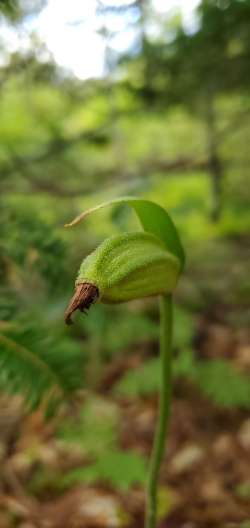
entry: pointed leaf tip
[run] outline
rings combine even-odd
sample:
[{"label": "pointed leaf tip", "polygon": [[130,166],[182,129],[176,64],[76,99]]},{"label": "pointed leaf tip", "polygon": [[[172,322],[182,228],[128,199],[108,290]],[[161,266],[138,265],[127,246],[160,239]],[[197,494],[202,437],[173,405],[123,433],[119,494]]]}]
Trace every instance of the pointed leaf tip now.
[{"label": "pointed leaf tip", "polygon": [[164,244],[167,249],[178,258],[181,264],[181,269],[183,269],[185,262],[185,254],[176,228],[171,218],[165,209],[156,203],[149,200],[128,196],[128,197],[119,198],[105,202],[85,211],[79,215],[69,223],[65,224],[65,227],[72,227],[78,224],[88,216],[93,213],[108,206],[123,204],[128,205],[135,211],[139,219],[144,230],[157,236]]}]

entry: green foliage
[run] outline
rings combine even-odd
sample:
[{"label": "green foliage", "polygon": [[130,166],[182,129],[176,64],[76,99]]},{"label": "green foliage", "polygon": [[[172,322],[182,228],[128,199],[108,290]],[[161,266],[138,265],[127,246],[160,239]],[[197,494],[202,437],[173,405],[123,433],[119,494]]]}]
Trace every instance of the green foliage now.
[{"label": "green foliage", "polygon": [[18,4],[19,4],[18,0],[0,0],[0,13],[13,20],[15,20],[20,14],[20,9]]},{"label": "green foliage", "polygon": [[[231,315],[231,324],[240,316],[247,319],[247,314],[249,295],[249,268],[248,263],[250,254],[248,244],[244,244],[244,237],[248,237],[242,233],[243,241],[242,245],[231,233],[231,237],[225,235],[221,238],[207,240],[193,245],[190,257],[190,268],[195,276],[196,280],[189,284],[187,289],[188,293],[187,303],[191,302],[193,297],[197,303],[199,311],[205,309],[208,306],[212,306],[219,302],[223,302],[224,305],[230,306],[233,312]],[[225,318],[227,317],[227,313],[225,313]]]},{"label": "green foliage", "polygon": [[82,482],[86,482],[90,483],[98,481],[109,483],[119,489],[126,490],[135,485],[144,485],[146,474],[146,466],[144,458],[136,453],[120,451],[113,451],[110,453],[106,453],[93,464],[88,467],[74,470],[64,477],[63,484],[69,486],[76,483]]},{"label": "green foliage", "polygon": [[[115,388],[115,392],[131,396],[143,395],[147,395],[158,391],[159,385],[161,364],[159,357],[145,361],[141,367],[132,371],[128,371],[116,385]],[[192,353],[189,348],[193,337],[194,329],[194,322],[192,317],[185,311],[175,307],[174,314],[174,334],[173,341],[177,350],[181,351],[174,360],[174,365],[173,367],[175,376],[188,375],[193,371],[193,360]]]},{"label": "green foliage", "polygon": [[[115,308],[109,305],[105,306],[97,304],[94,311],[93,310],[88,313],[88,317],[81,319],[81,324],[88,337],[90,350],[92,354],[92,347],[98,347],[102,358],[109,358],[115,355],[124,353],[125,349],[129,353],[129,347],[133,348],[139,344],[148,340],[157,339],[159,331],[157,322],[151,318],[146,314],[142,313],[141,307],[132,309],[132,307],[125,304]],[[119,332],[114,332],[114,328],[119,328]]]},{"label": "green foliage", "polygon": [[[249,1],[202,2],[194,31],[185,32],[178,21],[169,21],[152,13],[155,26],[154,37],[144,34],[139,47],[133,50],[129,61],[122,61],[112,78],[81,81],[60,70],[34,37],[32,50],[11,53],[1,36],[0,99],[0,174],[0,389],[5,392],[22,394],[29,408],[48,403],[52,406],[90,383],[84,367],[96,357],[96,372],[115,354],[124,355],[142,351],[142,359],[157,340],[159,332],[156,303],[150,301],[116,308],[99,305],[67,332],[63,328],[62,315],[66,305],[66,297],[79,263],[105,236],[134,228],[133,221],[114,207],[109,215],[104,212],[85,223],[84,229],[63,230],[63,223],[98,201],[109,200],[124,193],[143,194],[145,201],[133,205],[147,228],[151,221],[147,200],[155,201],[168,210],[180,230],[188,252],[187,271],[178,289],[178,303],[200,313],[223,303],[223,316],[233,326],[243,327],[249,324],[249,230],[250,226],[249,187],[249,145],[250,137],[249,114]],[[190,379],[203,394],[218,405],[250,408],[249,379],[231,363],[222,360],[195,361],[192,350],[194,327],[192,313],[178,311],[175,318],[174,377]],[[106,402],[104,410],[100,403],[87,402],[77,424],[70,419],[61,430],[60,437],[76,443],[93,461],[86,469],[90,480],[95,478],[115,480],[115,459],[102,462],[103,453],[111,452],[125,460],[119,449],[117,434],[119,423],[117,409]],[[211,107],[215,118],[215,128],[211,138],[223,163],[223,212],[217,225],[210,223],[209,212],[212,202],[207,133]],[[160,369],[158,357],[125,375],[116,387],[116,391],[133,396],[157,392]],[[21,25],[22,17],[41,8],[44,1],[1,0],[0,15]],[[161,233],[169,247],[183,257],[178,240],[168,220],[158,211],[156,224],[149,228]],[[142,35],[141,19],[148,25],[148,9],[138,19],[137,31]],[[112,466],[111,476],[107,476],[106,462]],[[138,468],[139,482],[143,472]]]},{"label": "green foliage", "polygon": [[8,203],[8,207],[3,207],[1,211],[1,226],[0,243],[1,257],[3,260],[2,272],[3,276],[2,279],[6,282],[11,282],[11,277],[15,274],[16,278],[13,282],[27,278],[28,273],[30,281],[32,273],[33,276],[38,275],[50,285],[50,288],[55,289],[61,282],[65,274],[64,260],[65,256],[65,246],[61,238],[56,234],[51,225],[47,222],[33,209],[27,210],[23,205],[18,207]]},{"label": "green foliage", "polygon": [[246,482],[244,482],[238,485],[235,490],[237,496],[242,499],[248,501],[250,497],[250,482],[248,481]]},{"label": "green foliage", "polygon": [[94,482],[98,481],[107,482],[116,487],[123,489],[127,489],[134,484],[140,484],[144,483],[146,471],[144,457],[130,451],[126,452],[119,449],[118,440],[118,432],[119,420],[118,409],[115,404],[101,398],[90,396],[86,401],[79,415],[76,420],[69,420],[64,426],[59,429],[58,434],[62,441],[71,444],[76,444],[83,450],[84,454],[89,456],[92,461],[88,466],[72,470],[64,476],[60,484],[64,487],[67,487],[78,482]]},{"label": "green foliage", "polygon": [[[62,402],[83,385],[83,381],[85,357],[78,343],[65,335],[55,322],[55,300],[52,296],[58,294],[67,276],[65,265],[65,245],[51,224],[46,221],[41,211],[36,211],[35,207],[25,208],[22,202],[13,200],[5,203],[1,209],[0,260],[0,361],[1,367],[0,384],[1,390],[22,395],[28,407],[32,409],[41,404],[52,409],[56,403]],[[49,305],[45,300],[51,295]]]},{"label": "green foliage", "polygon": [[1,367],[0,384],[1,389],[15,394],[21,393],[28,407],[32,409],[42,403],[51,410],[60,402],[64,401],[76,390],[82,386],[83,366],[83,358],[79,347],[68,338],[60,339],[59,335],[49,336],[45,326],[22,321],[0,324],[0,363]]},{"label": "green foliage", "polygon": [[139,395],[145,395],[157,392],[159,388],[159,384],[161,368],[161,366],[159,358],[147,361],[143,366],[132,371],[133,372],[128,371],[116,385],[115,390],[118,394],[127,395],[131,397],[135,397]]},{"label": "green foliage", "polygon": [[[245,408],[250,409],[250,381],[249,377],[239,372],[228,362],[224,360],[214,360],[194,362],[189,351],[185,349],[174,362],[174,376],[178,378],[183,376],[195,383],[198,386],[202,393],[218,406],[231,408],[236,407]],[[153,359],[145,363],[142,367],[132,371],[128,371],[116,386],[115,391],[119,394],[127,395],[131,397],[135,397],[139,395],[148,395],[157,392],[159,385],[161,367],[159,359]]]},{"label": "green foliage", "polygon": [[[177,349],[177,354],[174,358],[173,369],[173,373],[176,378],[185,377],[197,385],[203,394],[216,404],[223,407],[233,407],[250,408],[250,380],[248,376],[238,370],[228,361],[219,359],[198,361],[194,359],[193,353],[191,347],[194,330],[193,319],[185,312],[177,309],[175,314],[174,339]],[[134,397],[138,395],[147,395],[158,391],[159,385],[161,367],[159,357],[147,361],[140,367],[132,371],[128,371],[116,385],[114,390],[119,394],[124,394]]]},{"label": "green foliage", "polygon": [[115,405],[101,398],[90,396],[86,401],[81,410],[80,414],[76,419],[70,419],[59,429],[58,434],[61,439],[66,442],[76,444],[88,455],[97,458],[103,456],[104,453],[116,448],[118,440],[117,434],[118,424],[118,411]]},{"label": "green foliage", "polygon": [[13,294],[13,293],[10,288],[1,286],[0,308],[0,321],[7,321],[11,319],[11,318],[15,318],[19,310],[18,301],[18,300]]},{"label": "green foliage", "polygon": [[163,519],[166,518],[173,509],[174,509],[176,500],[175,496],[172,492],[172,490],[165,486],[159,486],[158,493],[157,492],[158,508],[158,513],[157,515],[159,519]]},{"label": "green foliage", "polygon": [[174,347],[178,350],[182,350],[187,348],[191,346],[195,331],[195,320],[193,314],[184,309],[178,306],[174,306],[174,318],[173,339]]},{"label": "green foliage", "polygon": [[32,0],[28,2],[24,0],[0,0],[0,14],[2,14],[13,22],[17,22],[21,20],[19,19],[28,15],[31,15],[40,10],[44,4],[44,0]]},{"label": "green foliage", "polygon": [[[115,393],[133,397],[140,395],[149,395],[158,391],[161,371],[161,364],[159,358],[155,358],[145,362],[142,367],[140,367],[132,371],[128,371],[115,386]],[[177,359],[174,360],[173,369],[174,376],[177,377],[182,376],[193,377],[195,371],[195,367],[191,355],[192,353],[187,349],[180,354]]]},{"label": "green foliage", "polygon": [[131,54],[130,60],[138,67],[137,84],[131,80],[132,86],[143,102],[162,106],[163,102],[172,104],[180,101],[203,115],[206,113],[206,105],[210,97],[216,94],[235,91],[239,89],[243,90],[249,88],[249,73],[247,69],[247,62],[249,58],[248,28],[250,13],[249,2],[229,0],[226,5],[222,2],[213,0],[200,2],[198,10],[199,21],[193,31],[186,31],[180,23],[175,27],[175,31],[169,26],[167,39],[164,30],[159,27],[158,36],[153,39],[148,37],[139,55]]},{"label": "green foliage", "polygon": [[223,407],[233,407],[250,408],[250,377],[238,371],[227,361],[218,359],[198,363],[193,379],[198,385],[203,393],[214,402],[214,403]]},{"label": "green foliage", "polygon": [[58,471],[54,469],[49,468],[39,467],[34,472],[31,478],[27,484],[27,488],[29,492],[37,497],[43,496],[44,492],[49,493],[51,499],[55,495],[60,494],[64,489],[62,481],[63,475]]}]

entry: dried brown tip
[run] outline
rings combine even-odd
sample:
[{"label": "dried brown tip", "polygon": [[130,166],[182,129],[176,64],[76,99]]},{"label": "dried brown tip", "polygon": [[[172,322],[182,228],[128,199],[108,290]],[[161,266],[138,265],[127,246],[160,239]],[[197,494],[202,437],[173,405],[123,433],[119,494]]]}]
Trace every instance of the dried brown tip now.
[{"label": "dried brown tip", "polygon": [[83,283],[81,284],[77,284],[76,287],[75,292],[69,303],[64,316],[65,323],[69,325],[73,323],[71,319],[72,314],[78,309],[82,312],[89,309],[91,305],[96,301],[99,296],[99,292],[97,287],[92,284],[88,283]]}]

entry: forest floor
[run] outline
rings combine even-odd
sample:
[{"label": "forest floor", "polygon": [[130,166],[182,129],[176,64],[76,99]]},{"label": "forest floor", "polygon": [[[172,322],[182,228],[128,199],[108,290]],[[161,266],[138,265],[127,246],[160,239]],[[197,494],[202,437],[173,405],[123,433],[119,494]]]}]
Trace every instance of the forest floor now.
[{"label": "forest floor", "polygon": [[[250,528],[250,421],[249,412],[237,409],[220,409],[203,397],[192,384],[178,381],[175,385],[168,446],[161,470],[161,489],[164,514],[159,523],[159,528]],[[0,496],[0,528],[120,528],[143,528],[144,494],[142,487],[137,486],[125,491],[118,491],[110,485],[98,484],[78,484],[63,492],[44,486],[37,494],[28,492],[28,484],[39,463],[52,468],[61,466],[63,472],[72,467],[76,467],[84,463],[81,452],[63,450],[54,433],[57,426],[54,421],[45,423],[40,410],[27,417],[21,414],[18,399],[6,400],[6,407],[2,406],[1,423],[1,451],[2,469]],[[122,450],[132,449],[148,457],[151,449],[158,402],[157,396],[129,398],[111,395],[112,386],[127,369],[132,368],[140,359],[138,353],[125,360],[114,360],[105,370],[98,390],[103,398],[116,403],[120,413],[119,440]],[[231,330],[227,328],[211,325],[199,347],[201,354],[208,356],[207,350],[213,350],[213,354],[223,356],[228,354],[228,346],[234,345],[230,353],[234,360],[242,362],[249,371],[250,345],[245,342],[239,346],[237,339],[232,341]],[[32,461],[32,446],[39,444],[39,457]]]}]

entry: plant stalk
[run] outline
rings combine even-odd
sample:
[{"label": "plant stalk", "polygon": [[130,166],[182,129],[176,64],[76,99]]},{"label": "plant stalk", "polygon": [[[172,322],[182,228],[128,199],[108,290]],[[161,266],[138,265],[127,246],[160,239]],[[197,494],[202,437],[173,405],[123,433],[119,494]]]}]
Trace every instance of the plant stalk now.
[{"label": "plant stalk", "polygon": [[156,528],[157,516],[157,490],[159,473],[162,459],[164,454],[166,437],[169,422],[171,402],[171,373],[172,367],[171,348],[173,321],[172,294],[160,297],[160,346],[161,368],[161,380],[160,391],[159,412],[149,469],[146,503],[146,509],[145,528]]}]

